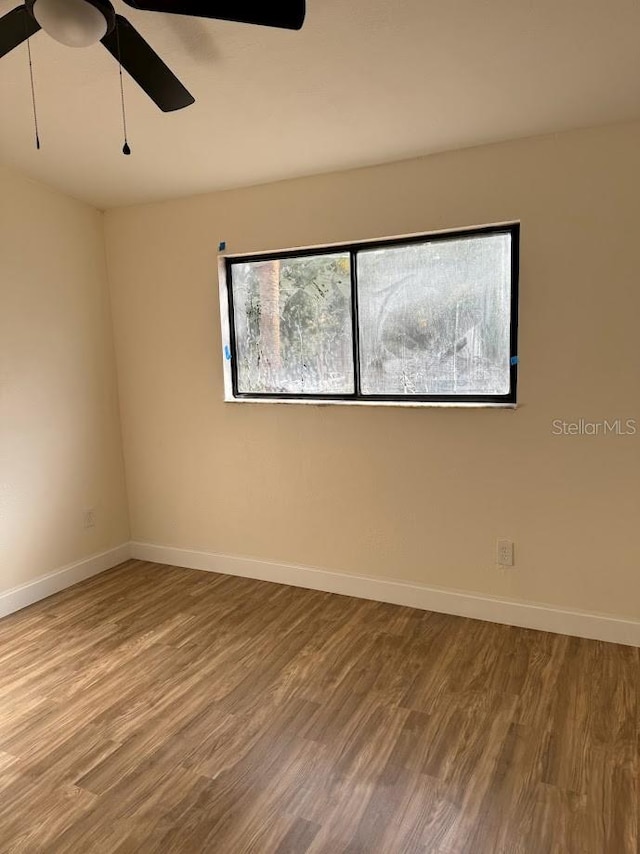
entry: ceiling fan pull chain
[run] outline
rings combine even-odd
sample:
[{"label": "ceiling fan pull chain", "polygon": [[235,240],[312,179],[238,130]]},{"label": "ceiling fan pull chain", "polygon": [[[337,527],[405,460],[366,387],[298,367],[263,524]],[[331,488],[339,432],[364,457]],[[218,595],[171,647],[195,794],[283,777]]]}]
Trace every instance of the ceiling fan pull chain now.
[{"label": "ceiling fan pull chain", "polygon": [[119,22],[116,21],[116,35],[119,71],[120,92],[121,98],[122,118],[123,126],[124,144],[122,149],[123,153],[127,156],[131,154],[131,149],[128,143],[127,132],[126,112],[123,82],[122,67],[120,56]]},{"label": "ceiling fan pull chain", "polygon": [[38,121],[37,114],[36,99],[34,81],[33,68],[30,44],[30,38],[26,38],[27,46],[30,80],[33,113],[35,133],[36,149],[40,150],[40,145]]}]

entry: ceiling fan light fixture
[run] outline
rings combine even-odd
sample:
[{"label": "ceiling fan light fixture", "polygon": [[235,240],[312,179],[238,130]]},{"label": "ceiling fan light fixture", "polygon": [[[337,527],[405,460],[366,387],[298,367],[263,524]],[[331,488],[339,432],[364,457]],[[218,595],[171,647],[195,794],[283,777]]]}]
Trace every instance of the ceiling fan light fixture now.
[{"label": "ceiling fan light fixture", "polygon": [[38,24],[55,40],[64,45],[71,47],[87,47],[98,42],[106,35],[110,28],[110,22],[107,16],[108,8],[103,9],[101,2],[95,4],[90,0],[34,0],[31,11]]},{"label": "ceiling fan light fixture", "polygon": [[[30,39],[41,29],[61,44],[73,47],[86,47],[100,42],[120,65],[120,81],[124,69],[163,112],[170,112],[182,109],[194,103],[194,98],[133,25],[121,15],[117,15],[111,0],[24,0],[23,4],[0,17],[0,58]],[[306,0],[275,0],[259,3],[255,0],[123,0],[129,6],[144,11],[179,14],[189,17],[226,20],[285,29],[301,29],[305,18]]]}]

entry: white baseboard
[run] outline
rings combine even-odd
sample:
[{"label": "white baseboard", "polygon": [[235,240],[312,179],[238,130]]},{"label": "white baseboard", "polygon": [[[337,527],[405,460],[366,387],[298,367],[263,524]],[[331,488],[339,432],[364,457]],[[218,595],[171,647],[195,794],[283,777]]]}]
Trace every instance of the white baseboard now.
[{"label": "white baseboard", "polygon": [[129,559],[131,555],[131,546],[128,542],[115,548],[89,557],[19,586],[0,593],[0,618],[12,613],[115,566]]},{"label": "white baseboard", "polygon": [[164,564],[244,577],[384,602],[504,624],[574,636],[640,647],[640,622],[602,614],[560,609],[552,606],[431,587],[425,585],[388,579],[353,575],[306,567],[217,554],[140,542],[132,542],[130,557]]},{"label": "white baseboard", "polygon": [[307,567],[139,542],[132,542],[84,559],[17,587],[0,593],[0,617],[8,615],[132,558],[323,591],[510,625],[640,647],[640,622],[609,615],[562,609],[547,605],[468,593],[390,579],[355,575]]}]

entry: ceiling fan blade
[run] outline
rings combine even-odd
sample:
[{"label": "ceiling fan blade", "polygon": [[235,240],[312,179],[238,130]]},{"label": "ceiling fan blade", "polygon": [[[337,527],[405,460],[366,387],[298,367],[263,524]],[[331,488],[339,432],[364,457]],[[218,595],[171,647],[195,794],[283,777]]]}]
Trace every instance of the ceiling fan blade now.
[{"label": "ceiling fan blade", "polygon": [[305,17],[305,0],[272,0],[272,2],[258,2],[258,0],[187,0],[183,2],[179,0],[124,0],[127,4],[135,9],[185,15],[197,17],[219,19],[236,22],[298,30],[302,27]]},{"label": "ceiling fan blade", "polygon": [[181,109],[194,103],[194,98],[151,47],[130,23],[120,15],[116,15],[116,27],[101,40],[106,48],[162,111],[167,112]]},{"label": "ceiling fan blade", "polygon": [[29,13],[25,5],[13,9],[0,19],[0,57],[4,56],[36,33],[40,30],[40,26]]}]

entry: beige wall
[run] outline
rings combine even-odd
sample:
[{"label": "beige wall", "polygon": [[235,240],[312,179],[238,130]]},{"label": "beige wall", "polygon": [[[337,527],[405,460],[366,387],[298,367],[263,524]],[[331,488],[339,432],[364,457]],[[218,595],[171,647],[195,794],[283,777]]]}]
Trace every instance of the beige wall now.
[{"label": "beige wall", "polygon": [[[640,616],[640,437],[553,437],[552,419],[639,419],[640,215],[640,123],[485,147],[374,168],[107,212],[106,224],[133,539],[392,578],[634,617]],[[217,241],[226,240],[229,252],[256,251],[514,220],[522,221],[520,357],[520,407],[515,411],[290,406],[223,403],[216,262]],[[493,564],[497,536],[516,540],[517,567],[501,573]]]},{"label": "beige wall", "polygon": [[[103,236],[103,215],[87,206],[0,167],[0,592],[129,540],[111,324]],[[96,528],[84,530],[84,510],[96,508]]]}]

